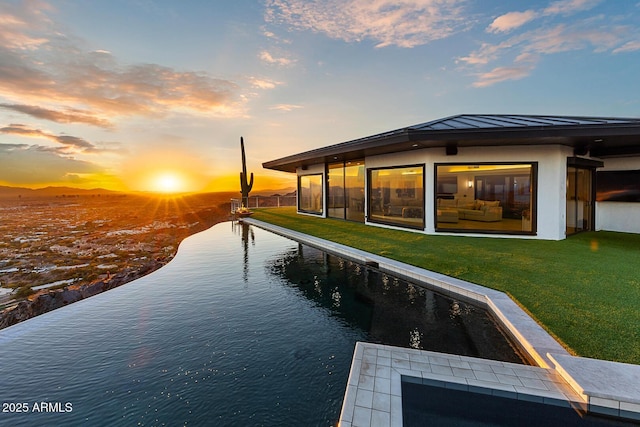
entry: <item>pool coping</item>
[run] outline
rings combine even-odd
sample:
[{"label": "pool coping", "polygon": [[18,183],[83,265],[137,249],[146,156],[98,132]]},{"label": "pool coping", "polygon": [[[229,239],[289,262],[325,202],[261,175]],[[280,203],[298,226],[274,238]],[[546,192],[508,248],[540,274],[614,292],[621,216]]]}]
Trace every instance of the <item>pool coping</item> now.
[{"label": "pool coping", "polygon": [[[562,390],[567,404],[577,405],[582,404],[590,412],[640,421],[640,365],[627,364],[572,356],[550,335],[505,293],[397,261],[364,251],[251,218],[242,218],[243,222],[354,261],[375,266],[380,270],[412,281],[446,295],[471,301],[488,309],[536,365],[535,369],[543,369],[551,382],[561,378],[567,388]],[[369,348],[375,344],[357,342],[352,363],[352,375],[358,374],[358,379],[350,377],[344,399],[340,422],[340,426],[363,425],[402,425],[401,406],[399,418],[395,411],[389,411],[389,423],[378,423],[388,418],[381,416],[380,411],[372,406],[368,408],[357,404],[358,391],[372,391],[361,387],[359,381],[360,371],[356,362],[359,348]],[[410,369],[404,376],[408,378],[425,378],[454,385],[462,383],[457,375],[441,375],[435,377],[424,371]],[[356,406],[359,414],[369,411],[369,423],[353,423],[354,419],[364,421],[367,417],[354,418]],[[491,381],[483,386],[493,390],[504,391],[503,383]],[[384,346],[383,351],[406,352],[423,351]],[[540,396],[535,389],[522,391],[523,396]],[[474,386],[472,378],[463,377],[467,387]],[[398,408],[397,400],[390,400],[390,409]],[[441,355],[449,360],[456,360],[462,356]],[[394,368],[399,376],[396,382],[401,380],[402,372]],[[351,402],[356,403],[350,415]],[[424,357],[431,357],[431,352],[425,352]],[[487,363],[485,359],[470,359]],[[558,394],[553,399],[560,399]]]}]

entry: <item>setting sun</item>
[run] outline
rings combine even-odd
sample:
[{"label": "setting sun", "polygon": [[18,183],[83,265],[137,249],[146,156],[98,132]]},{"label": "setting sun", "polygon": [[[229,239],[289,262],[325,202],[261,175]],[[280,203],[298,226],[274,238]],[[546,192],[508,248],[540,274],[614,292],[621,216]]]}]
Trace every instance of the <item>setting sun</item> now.
[{"label": "setting sun", "polygon": [[182,192],[186,190],[184,181],[178,174],[171,172],[165,172],[156,176],[153,181],[153,190],[158,192],[165,193],[173,193]]}]

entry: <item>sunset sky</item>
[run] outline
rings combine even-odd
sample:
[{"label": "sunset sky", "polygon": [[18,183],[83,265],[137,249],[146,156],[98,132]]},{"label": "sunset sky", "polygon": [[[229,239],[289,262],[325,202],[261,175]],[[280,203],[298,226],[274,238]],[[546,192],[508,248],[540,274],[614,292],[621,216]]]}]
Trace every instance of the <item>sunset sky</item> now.
[{"label": "sunset sky", "polygon": [[640,0],[499,1],[495,0],[189,0],[55,0],[45,1],[1,0],[0,5],[0,184],[35,188],[58,185],[121,190],[184,191],[239,191],[240,135],[245,139],[248,171],[256,174],[254,190],[294,186],[293,176],[261,169],[262,162],[307,150],[460,113],[541,114],[640,117]]}]

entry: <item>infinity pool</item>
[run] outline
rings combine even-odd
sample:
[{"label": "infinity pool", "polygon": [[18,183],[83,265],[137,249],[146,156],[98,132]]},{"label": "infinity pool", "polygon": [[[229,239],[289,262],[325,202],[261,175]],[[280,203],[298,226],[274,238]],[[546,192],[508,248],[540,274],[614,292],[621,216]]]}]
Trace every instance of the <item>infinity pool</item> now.
[{"label": "infinity pool", "polygon": [[251,226],[226,222],[184,240],[175,258],[167,266],[134,282],[0,331],[0,425],[142,425],[332,425],[338,420],[355,342],[368,341],[510,361],[523,362],[484,311],[439,295],[376,271]]}]

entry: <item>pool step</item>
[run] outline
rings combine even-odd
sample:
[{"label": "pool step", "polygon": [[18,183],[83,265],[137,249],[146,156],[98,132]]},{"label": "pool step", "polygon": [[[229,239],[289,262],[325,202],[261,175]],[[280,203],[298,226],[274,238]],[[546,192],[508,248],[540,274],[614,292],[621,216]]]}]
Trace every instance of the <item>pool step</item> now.
[{"label": "pool step", "polygon": [[355,349],[339,422],[340,427],[371,426],[402,426],[402,381],[474,392],[577,409],[586,412],[587,404],[555,370],[547,368],[412,349],[362,342],[358,342]]}]

